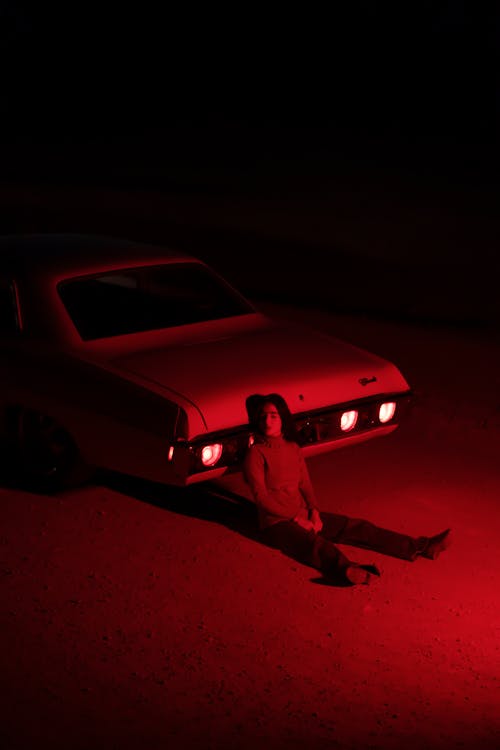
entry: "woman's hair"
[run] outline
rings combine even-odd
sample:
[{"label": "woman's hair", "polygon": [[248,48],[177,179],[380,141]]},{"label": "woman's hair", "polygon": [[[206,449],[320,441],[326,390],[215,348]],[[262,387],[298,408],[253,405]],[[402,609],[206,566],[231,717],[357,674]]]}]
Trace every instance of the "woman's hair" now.
[{"label": "woman's hair", "polygon": [[246,399],[246,407],[249,419],[249,424],[253,432],[260,433],[260,426],[259,421],[263,406],[269,403],[274,405],[281,419],[283,436],[285,440],[299,443],[299,438],[291,412],[284,398],[280,394],[274,393],[265,395],[257,394],[253,394]]}]

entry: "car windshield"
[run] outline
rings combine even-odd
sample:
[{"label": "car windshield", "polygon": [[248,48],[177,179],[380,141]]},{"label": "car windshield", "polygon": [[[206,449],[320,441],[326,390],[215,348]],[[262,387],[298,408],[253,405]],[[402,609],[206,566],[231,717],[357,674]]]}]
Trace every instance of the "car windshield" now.
[{"label": "car windshield", "polygon": [[173,263],[163,265],[126,269],[63,281],[58,286],[58,291],[67,311],[83,340],[90,340],[177,326],[247,314],[254,312],[253,307],[242,297],[207,267],[196,263]]}]

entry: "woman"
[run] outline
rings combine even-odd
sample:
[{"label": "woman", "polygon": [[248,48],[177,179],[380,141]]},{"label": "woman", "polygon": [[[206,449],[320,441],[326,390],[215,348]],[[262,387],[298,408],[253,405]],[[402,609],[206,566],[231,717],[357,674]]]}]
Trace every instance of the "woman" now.
[{"label": "woman", "polygon": [[246,401],[250,425],[254,434],[254,441],[245,455],[244,474],[259,512],[259,522],[263,541],[299,561],[320,570],[327,579],[355,584],[368,584],[380,573],[375,565],[364,565],[350,561],[336,546],[334,542],[362,547],[411,561],[420,556],[434,560],[450,544],[449,529],[433,537],[413,537],[381,528],[367,521],[330,513],[320,513],[305,461],[298,443],[298,438],[289,408],[282,396],[273,393],[268,395],[252,395]]}]

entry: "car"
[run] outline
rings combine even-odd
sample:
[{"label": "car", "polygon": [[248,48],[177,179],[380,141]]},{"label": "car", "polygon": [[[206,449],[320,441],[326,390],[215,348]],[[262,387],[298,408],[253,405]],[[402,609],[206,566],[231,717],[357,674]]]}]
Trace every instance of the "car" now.
[{"label": "car", "polygon": [[96,467],[178,487],[214,480],[241,470],[244,454],[252,440],[245,400],[253,394],[279,393],[287,400],[296,423],[305,457],[392,433],[402,420],[411,397],[410,386],[394,364],[347,342],[264,314],[205,262],[178,250],[130,240],[81,234],[6,235],[0,239],[0,432],[4,458],[17,479],[45,493],[76,484]]}]

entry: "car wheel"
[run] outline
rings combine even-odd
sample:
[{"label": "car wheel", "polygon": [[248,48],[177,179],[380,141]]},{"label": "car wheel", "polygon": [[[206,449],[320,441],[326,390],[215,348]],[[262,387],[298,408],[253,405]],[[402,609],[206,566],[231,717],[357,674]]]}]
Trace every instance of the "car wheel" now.
[{"label": "car wheel", "polygon": [[79,484],[90,476],[90,468],[85,465],[80,456],[76,442],[66,430],[49,416],[31,409],[16,409],[10,419],[12,441],[13,467],[17,482],[28,489],[46,493],[50,493]]}]

